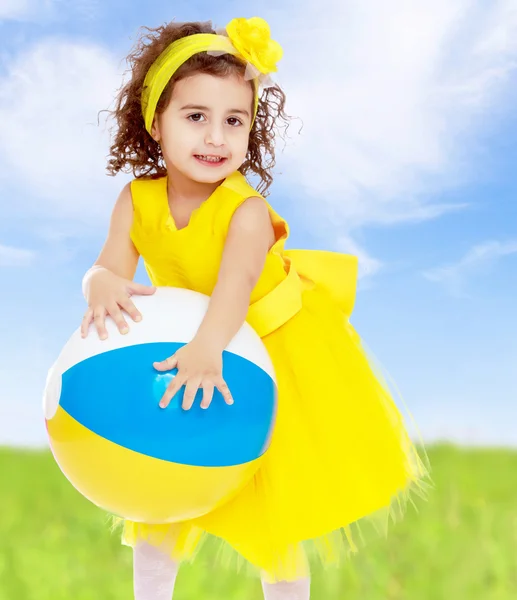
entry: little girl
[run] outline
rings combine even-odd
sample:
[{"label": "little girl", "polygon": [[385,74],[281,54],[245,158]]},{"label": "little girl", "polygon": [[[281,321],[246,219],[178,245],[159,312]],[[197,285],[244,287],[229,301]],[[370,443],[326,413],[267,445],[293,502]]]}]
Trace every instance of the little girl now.
[{"label": "little girl", "polygon": [[[258,332],[274,363],[278,385],[278,412],[271,445],[256,476],[235,498],[211,513],[190,521],[165,526],[124,521],[123,543],[134,547],[134,590],[136,600],[170,600],[180,562],[192,558],[204,538],[222,544],[212,558],[217,565],[232,552],[261,577],[265,600],[309,600],[311,560],[338,566],[355,545],[350,529],[374,518],[393,517],[396,506],[402,514],[412,491],[424,492],[428,471],[410,440],[400,414],[382,377],[377,373],[349,319],[354,303],[357,268],[356,257],[322,251],[284,250],[289,226],[263,198],[272,181],[274,127],[284,118],[285,93],[268,78],[283,54],[280,45],[271,39],[267,23],[258,17],[232,20],[223,32],[216,33],[209,23],[171,23],[148,32],[130,56],[131,79],[120,91],[114,112],[118,126],[111,150],[109,173],[130,169],[135,177],[122,191],[114,207],[107,239],[94,266],[85,275],[83,287],[88,306],[82,325],[83,337],[93,321],[100,338],[106,339],[105,317],[109,314],[124,335],[128,330],[127,314],[136,322],[142,318],[130,298],[135,294],[152,294],[157,286],[185,287],[210,296],[209,308],[194,338],[171,357],[153,364],[157,371],[178,370],[159,405],[165,407],[184,386],[183,408],[188,411],[201,387],[201,406],[208,409],[216,388],[229,405],[234,401],[222,375],[222,353],[246,319]],[[153,287],[132,282],[141,255]],[[261,194],[245,180],[248,172],[259,175]]]}]

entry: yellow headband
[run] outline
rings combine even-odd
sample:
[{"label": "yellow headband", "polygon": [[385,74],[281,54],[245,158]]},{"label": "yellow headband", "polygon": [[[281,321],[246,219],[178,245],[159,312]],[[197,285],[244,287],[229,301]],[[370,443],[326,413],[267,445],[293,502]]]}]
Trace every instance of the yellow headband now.
[{"label": "yellow headband", "polygon": [[[228,36],[208,33],[195,34],[181,38],[172,43],[162,52],[151,66],[146,75],[141,99],[142,111],[146,130],[150,133],[157,105],[162,93],[170,80],[179,67],[195,54],[202,52],[226,53],[231,54],[252,65],[258,73],[263,75],[277,71],[276,63],[282,56],[283,52],[281,46],[270,38],[270,30],[266,21],[258,17],[248,19],[240,18],[234,19],[227,25],[226,30]],[[254,89],[254,110],[252,126],[256,115],[258,104],[259,77],[253,77]]]}]

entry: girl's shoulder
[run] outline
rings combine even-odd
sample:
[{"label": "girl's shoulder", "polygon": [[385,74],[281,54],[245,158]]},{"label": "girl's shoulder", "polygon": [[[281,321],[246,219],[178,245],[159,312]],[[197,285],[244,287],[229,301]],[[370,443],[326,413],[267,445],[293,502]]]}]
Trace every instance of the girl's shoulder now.
[{"label": "girl's shoulder", "polygon": [[264,196],[255,189],[240,172],[236,171],[223,182],[220,187],[223,201],[215,203],[218,207],[219,212],[218,221],[226,231],[229,226],[234,213],[248,198],[261,198],[266,205],[269,213],[275,234],[275,248],[280,251],[280,245],[283,246],[289,235],[289,226],[287,222],[271,205]]},{"label": "girl's shoulder", "polygon": [[263,198],[263,196],[249,183],[244,175],[238,171],[236,171],[230,175],[222,182],[221,187],[225,190],[229,191],[236,195],[245,199],[252,196],[257,196]]},{"label": "girl's shoulder", "polygon": [[245,201],[250,198],[261,198],[263,202],[267,205],[270,213],[276,217],[280,218],[272,207],[263,195],[255,189],[238,170],[224,180],[219,189],[222,196],[226,199],[226,203],[233,211],[241,205]]}]

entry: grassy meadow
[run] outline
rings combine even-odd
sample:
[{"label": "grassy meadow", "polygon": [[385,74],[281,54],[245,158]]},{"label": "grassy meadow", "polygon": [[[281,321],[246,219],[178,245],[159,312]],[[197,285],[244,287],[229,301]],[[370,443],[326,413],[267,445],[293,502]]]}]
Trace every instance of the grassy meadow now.
[{"label": "grassy meadow", "polygon": [[[427,504],[415,498],[419,513],[410,505],[405,520],[393,526],[388,539],[378,539],[354,556],[341,572],[313,573],[312,600],[515,600],[517,596],[517,451],[500,449],[464,449],[449,445],[427,446],[434,486]],[[120,545],[118,537],[108,531],[105,515],[78,494],[62,475],[48,451],[32,452],[0,448],[0,600],[132,600],[132,550]],[[186,565],[180,570],[174,600],[261,600],[260,582],[241,576],[229,577],[227,573],[211,571],[208,553],[193,565]]]}]

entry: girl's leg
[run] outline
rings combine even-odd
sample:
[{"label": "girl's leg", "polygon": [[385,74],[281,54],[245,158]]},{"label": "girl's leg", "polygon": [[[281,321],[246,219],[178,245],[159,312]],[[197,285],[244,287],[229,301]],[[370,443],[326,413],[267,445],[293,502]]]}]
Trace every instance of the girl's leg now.
[{"label": "girl's leg", "polygon": [[134,577],[134,588],[135,600],[171,600],[179,567],[179,564],[173,561],[168,554],[144,541],[139,540],[134,548],[133,555]]},{"label": "girl's leg", "polygon": [[262,586],[264,594],[264,600],[310,600],[310,577],[291,582],[283,581],[273,583],[269,583],[263,580],[262,581]]}]

